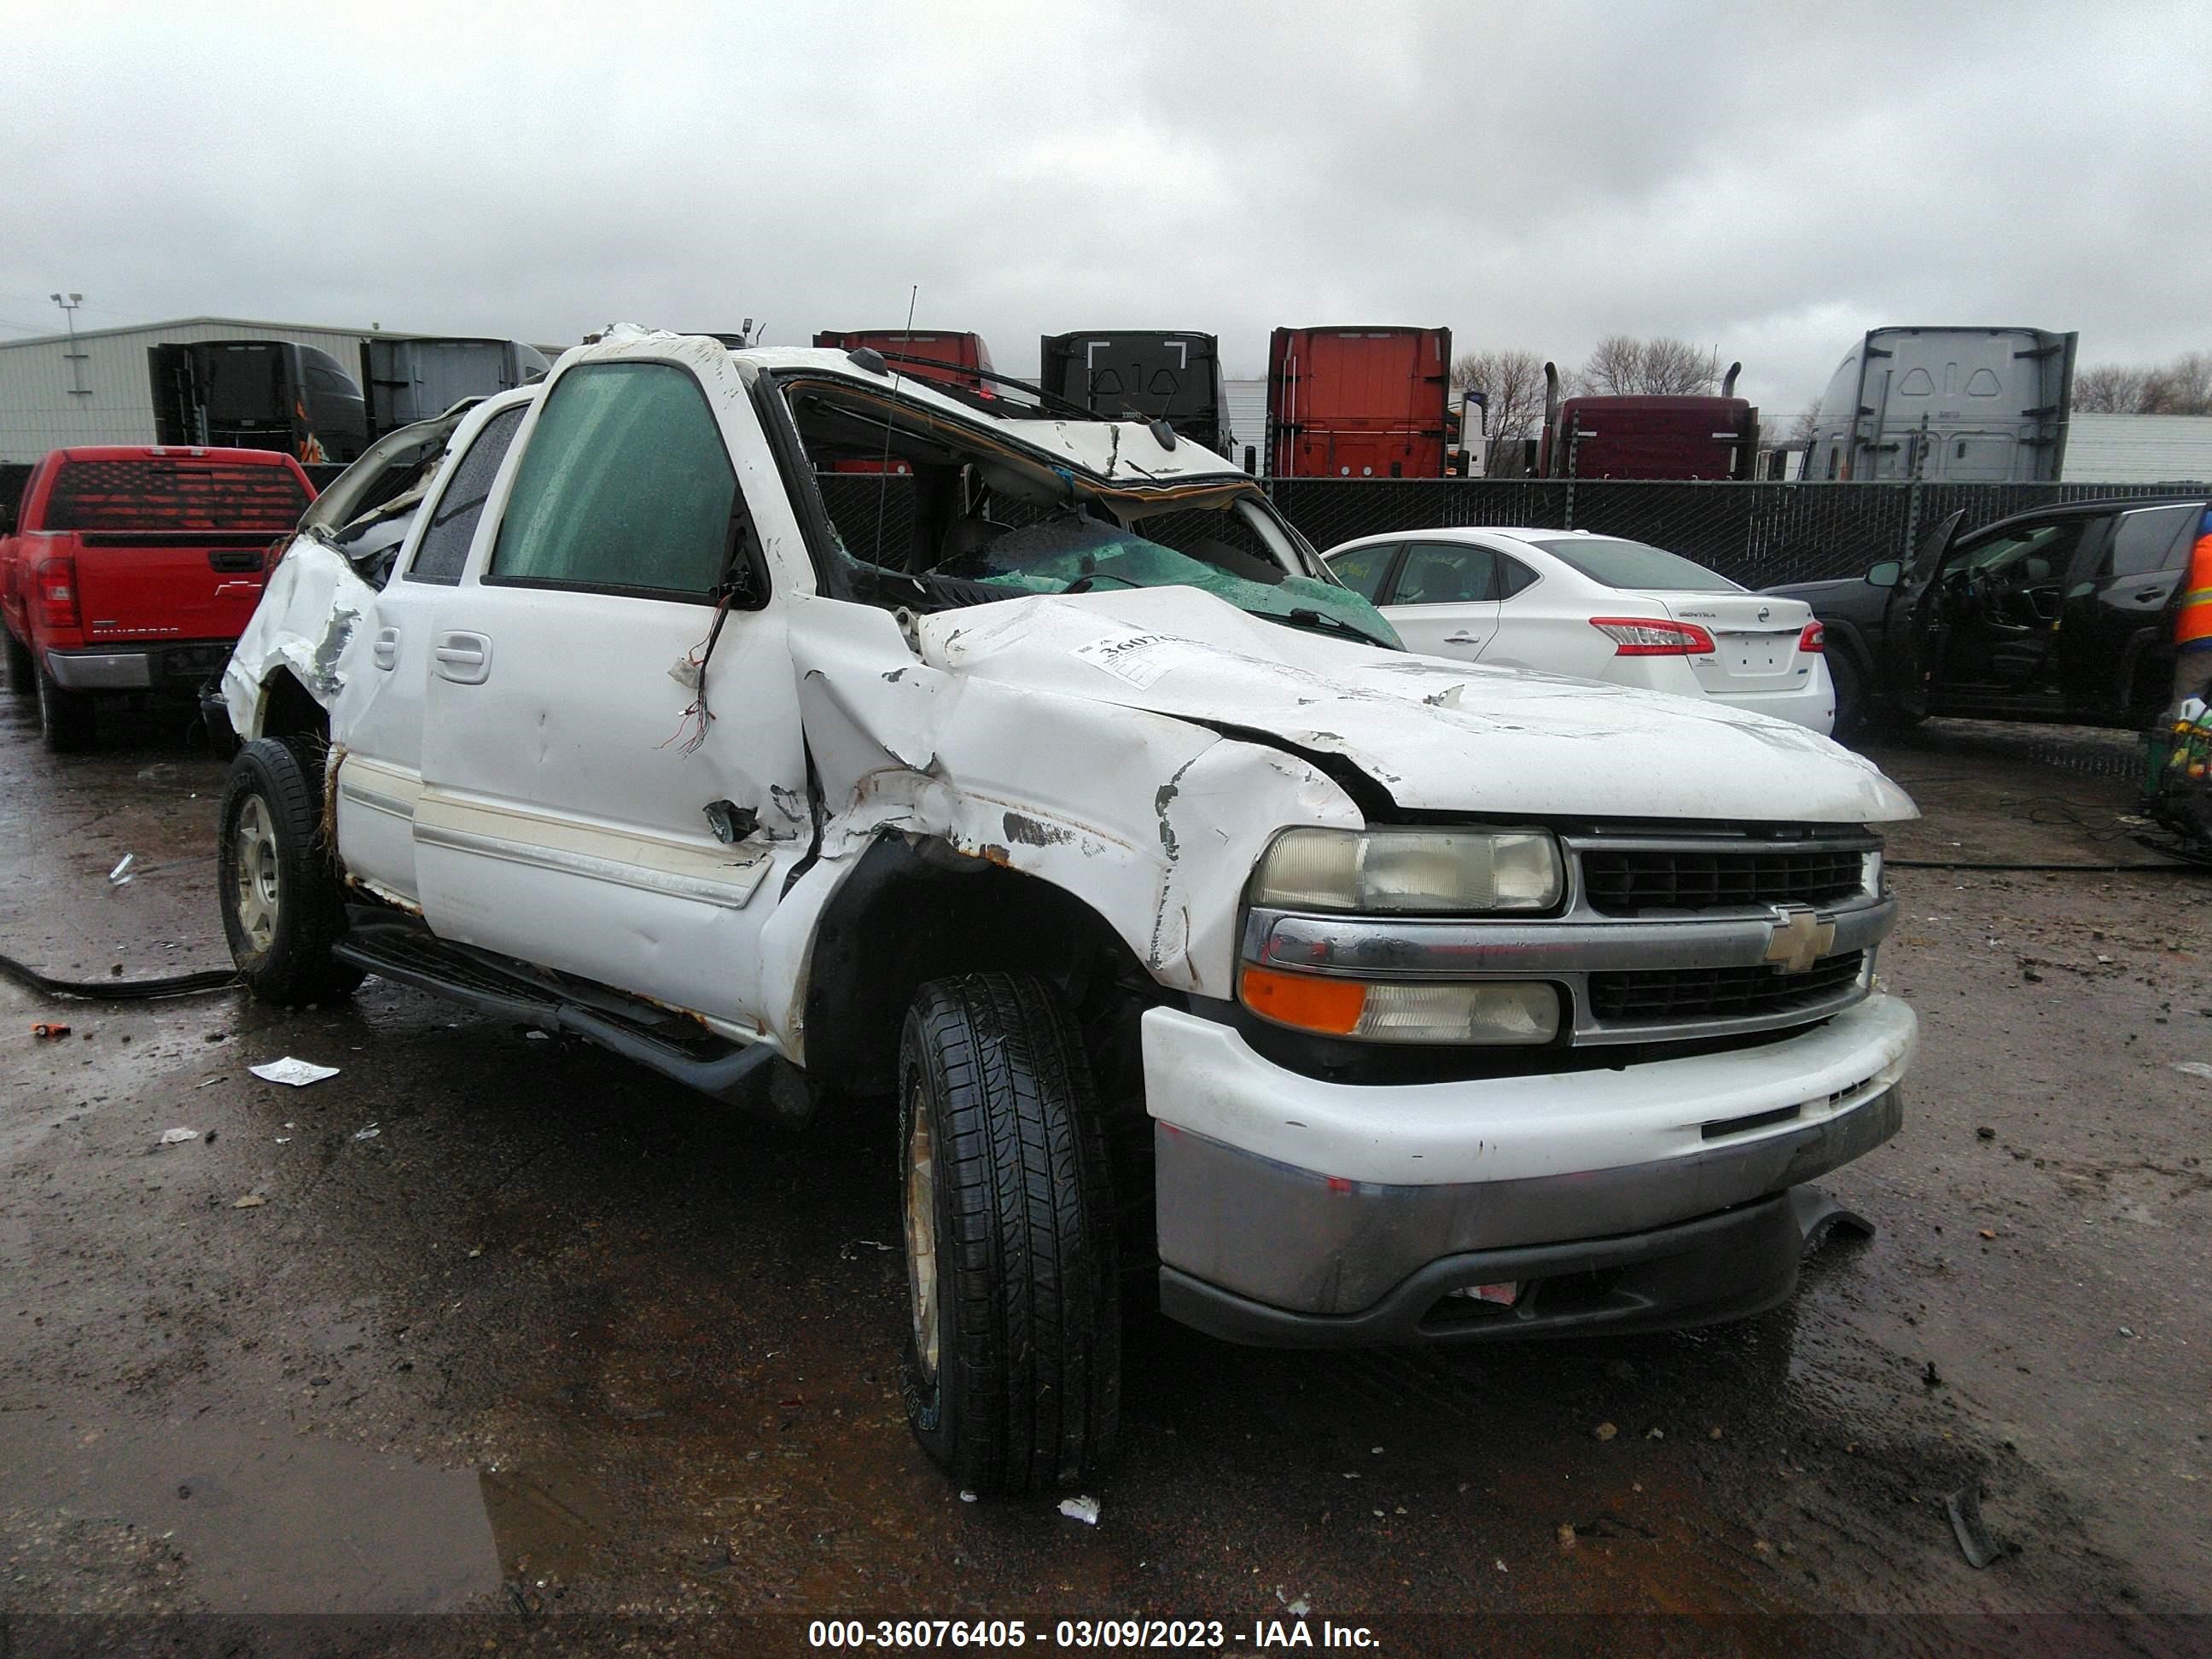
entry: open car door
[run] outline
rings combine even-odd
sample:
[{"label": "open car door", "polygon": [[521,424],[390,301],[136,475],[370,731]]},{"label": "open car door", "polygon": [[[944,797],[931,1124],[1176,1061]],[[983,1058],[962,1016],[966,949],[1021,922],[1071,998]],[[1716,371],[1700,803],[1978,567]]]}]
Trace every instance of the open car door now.
[{"label": "open car door", "polygon": [[1923,716],[1929,710],[1929,683],[1936,665],[1942,661],[1948,619],[1937,579],[1965,514],[1957,510],[1946,516],[1919,544],[1901,573],[1885,612],[1883,639],[1887,684],[1893,701],[1907,714]]}]

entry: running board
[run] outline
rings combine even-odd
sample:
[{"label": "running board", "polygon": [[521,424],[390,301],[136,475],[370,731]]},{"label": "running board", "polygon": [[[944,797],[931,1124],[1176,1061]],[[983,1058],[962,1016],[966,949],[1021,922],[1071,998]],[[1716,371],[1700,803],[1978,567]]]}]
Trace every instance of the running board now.
[{"label": "running board", "polygon": [[799,1074],[768,1042],[737,1043],[708,1034],[690,1018],[601,988],[567,985],[491,954],[443,941],[417,926],[381,921],[356,925],[331,947],[333,956],[380,976],[553,1035],[570,1035],[601,1047],[720,1101],[797,1129],[812,1115],[811,1099]]}]

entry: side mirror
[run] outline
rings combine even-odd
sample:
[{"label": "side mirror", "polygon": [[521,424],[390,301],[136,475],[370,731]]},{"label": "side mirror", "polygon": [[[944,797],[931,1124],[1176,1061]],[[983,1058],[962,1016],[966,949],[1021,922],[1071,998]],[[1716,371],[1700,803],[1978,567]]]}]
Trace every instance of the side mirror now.
[{"label": "side mirror", "polygon": [[1869,568],[1864,579],[1869,584],[1879,588],[1893,588],[1899,585],[1904,570],[1901,562],[1894,560],[1879,562]]}]

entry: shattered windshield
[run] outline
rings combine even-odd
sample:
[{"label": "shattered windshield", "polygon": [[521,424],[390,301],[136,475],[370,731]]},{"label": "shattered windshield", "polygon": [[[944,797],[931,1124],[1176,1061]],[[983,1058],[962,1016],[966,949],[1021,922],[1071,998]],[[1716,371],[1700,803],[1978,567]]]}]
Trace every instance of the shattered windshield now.
[{"label": "shattered windshield", "polygon": [[930,611],[1029,595],[1058,595],[1177,586],[1194,587],[1284,625],[1402,649],[1395,630],[1366,600],[1336,580],[1252,482],[1239,477],[1153,480],[1133,466],[1130,484],[1121,488],[1051,464],[943,411],[830,381],[805,380],[787,387],[786,399],[829,520],[831,589],[868,602]]}]

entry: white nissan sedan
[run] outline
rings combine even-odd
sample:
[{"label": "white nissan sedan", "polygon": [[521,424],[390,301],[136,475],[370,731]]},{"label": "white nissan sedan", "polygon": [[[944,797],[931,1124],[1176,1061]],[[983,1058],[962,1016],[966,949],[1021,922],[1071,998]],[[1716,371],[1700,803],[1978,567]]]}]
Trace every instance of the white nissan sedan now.
[{"label": "white nissan sedan", "polygon": [[1494,666],[1523,668],[1702,698],[1775,716],[1827,733],[1832,728],[1835,696],[1822,653],[1822,628],[1807,604],[1755,593],[1690,560],[1641,542],[1580,531],[1485,527],[1404,532],[1346,542],[1324,556],[1335,576],[1376,605],[1413,652]]}]

